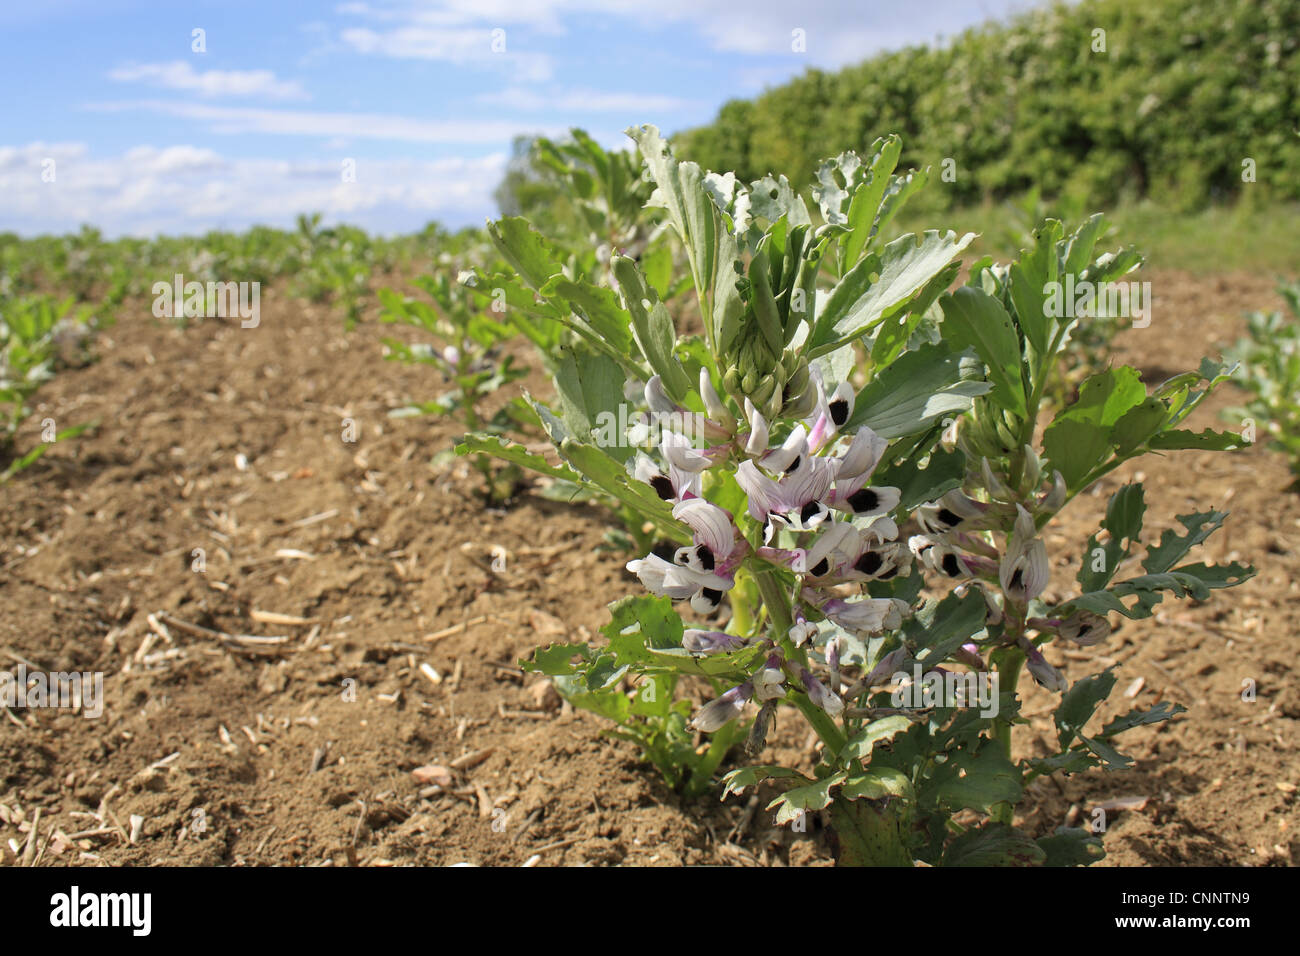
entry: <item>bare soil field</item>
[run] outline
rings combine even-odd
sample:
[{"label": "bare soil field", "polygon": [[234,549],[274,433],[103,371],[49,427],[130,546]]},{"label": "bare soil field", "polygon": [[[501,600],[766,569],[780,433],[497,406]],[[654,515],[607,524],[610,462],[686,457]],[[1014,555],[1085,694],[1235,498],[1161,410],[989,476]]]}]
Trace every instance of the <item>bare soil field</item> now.
[{"label": "bare soil field", "polygon": [[[99,424],[93,433],[59,445],[0,492],[0,667],[104,672],[103,716],[53,710],[0,712],[0,854],[45,865],[260,865],[631,864],[829,865],[832,856],[822,827],[791,834],[763,810],[772,793],[684,803],[595,717],[572,710],[517,662],[538,644],[592,637],[607,620],[606,603],[638,587],[622,566],[632,555],[599,549],[608,520],[599,509],[549,502],[532,480],[508,509],[486,510],[473,493],[479,479],[463,460],[429,464],[462,430],[450,419],[388,417],[388,410],[442,390],[432,374],[384,360],[375,321],[346,334],[339,314],[295,300],[280,286],[264,291],[260,327],[207,319],[180,330],[152,319],[147,303],[133,302],[99,343],[100,362],[60,376],[43,390],[20,447],[31,446],[42,418]],[[1112,708],[1177,701],[1188,713],[1126,736],[1133,769],[1034,782],[1021,809],[1036,832],[1092,817],[1109,800],[1106,865],[1294,865],[1300,852],[1297,633],[1300,617],[1300,504],[1282,459],[1257,446],[1236,454],[1181,452],[1144,462],[1150,540],[1180,514],[1217,507],[1232,513],[1203,560],[1255,563],[1258,577],[1199,606],[1184,605],[1120,627],[1101,647],[1046,653],[1073,680],[1113,663],[1120,679]],[[1192,367],[1241,334],[1243,310],[1281,307],[1269,277],[1148,272],[1157,296],[1153,326],[1120,334],[1116,361],[1138,366],[1150,382]],[[1049,544],[1060,557],[1049,593],[1065,594],[1110,493],[1138,470],[1130,465],[1069,506]],[[1052,734],[1047,692],[1032,688],[1019,744],[1028,755]],[[787,723],[772,734],[781,762],[812,765],[813,743]],[[1226,387],[1192,425],[1203,428],[1240,397]],[[1254,702],[1241,698],[1247,677],[1258,684]],[[550,394],[538,372],[526,384]]]}]

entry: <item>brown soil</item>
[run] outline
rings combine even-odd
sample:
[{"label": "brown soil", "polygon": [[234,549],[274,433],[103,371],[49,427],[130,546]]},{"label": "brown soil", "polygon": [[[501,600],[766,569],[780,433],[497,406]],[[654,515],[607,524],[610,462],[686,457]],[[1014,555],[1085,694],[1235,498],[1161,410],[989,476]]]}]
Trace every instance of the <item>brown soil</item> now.
[{"label": "brown soil", "polygon": [[[53,709],[0,715],[0,854],[22,853],[38,809],[41,814],[33,849],[42,865],[411,863],[544,864],[827,864],[830,855],[818,826],[801,835],[777,828],[750,796],[683,804],[625,744],[604,738],[600,719],[562,707],[516,665],[536,644],[592,636],[606,621],[606,603],[634,588],[621,553],[597,550],[608,522],[600,510],[555,504],[526,489],[508,510],[486,510],[473,495],[478,479],[463,461],[429,464],[461,431],[452,420],[388,418],[387,410],[441,390],[426,371],[383,361],[374,323],[345,334],[340,317],[274,289],[265,296],[259,329],[210,319],[182,330],[159,325],[138,302],[101,341],[99,363],[62,375],[44,389],[24,442],[48,415],[63,425],[98,419],[97,432],[62,444],[4,489],[0,518],[0,653],[5,667],[104,671],[105,709],[99,720]],[[1111,814],[1106,841],[1111,865],[1278,865],[1296,861],[1299,694],[1295,681],[1300,508],[1282,459],[1260,447],[1232,456],[1182,452],[1128,469],[1067,509],[1051,540],[1062,560],[1053,582],[1064,590],[1111,491],[1138,470],[1146,479],[1150,537],[1188,511],[1229,507],[1228,528],[1212,539],[1205,559],[1255,562],[1258,577],[1202,606],[1164,604],[1155,619],[1126,623],[1104,647],[1048,656],[1074,679],[1116,662],[1122,707],[1172,700],[1189,708],[1185,717],[1128,735],[1134,770],[1034,782],[1021,810],[1043,833],[1113,797],[1146,796],[1145,807]],[[1267,277],[1151,274],[1158,300],[1154,326],[1121,335],[1118,359],[1157,377],[1190,367],[1240,333],[1242,309],[1280,307]],[[1050,735],[1049,694],[1031,689],[1019,745],[1026,755]],[[787,718],[768,757],[807,764],[813,751],[802,727]],[[157,615],[232,634],[286,635],[284,645],[236,647],[165,622]],[[452,782],[436,794],[410,772],[430,764],[451,767]],[[274,623],[255,611],[310,619],[304,624]],[[1241,700],[1243,679],[1257,681],[1258,700]],[[126,839],[134,815],[143,819],[135,844]],[[342,440],[347,418],[356,422],[356,442]],[[494,548],[505,548],[504,569],[494,569]]]}]

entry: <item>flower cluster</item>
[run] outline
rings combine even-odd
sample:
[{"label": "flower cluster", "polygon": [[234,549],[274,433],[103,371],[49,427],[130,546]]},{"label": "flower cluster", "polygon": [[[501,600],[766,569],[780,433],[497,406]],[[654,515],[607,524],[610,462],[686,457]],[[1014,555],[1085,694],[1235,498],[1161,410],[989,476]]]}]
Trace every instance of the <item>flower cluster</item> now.
[{"label": "flower cluster", "polygon": [[[889,444],[868,426],[849,427],[856,394],[847,382],[829,391],[813,369],[809,413],[792,420],[770,421],[747,399],[742,420],[731,414],[703,368],[698,389],[706,412],[697,431],[709,444],[702,448],[680,432],[664,431],[658,444],[660,461],[639,451],[629,468],[673,506],[672,515],[689,529],[691,542],[668,557],[653,552],[626,565],[652,593],[688,602],[699,615],[714,616],[736,584],[737,571],[747,563],[759,570],[783,569],[794,577],[793,621],[786,633],[747,637],[709,626],[686,629],[682,646],[694,654],[727,653],[760,643],[765,653],[750,678],[721,695],[698,714],[693,725],[709,733],[739,715],[748,701],[763,705],[759,723],[765,726],[773,706],[791,690],[801,691],[833,718],[845,709],[839,672],[840,640],[832,633],[822,642],[818,662],[826,667],[827,679],[814,675],[808,667],[824,620],[851,634],[867,637],[898,629],[913,610],[906,600],[862,594],[867,583],[926,571],[957,589],[980,588],[988,603],[990,624],[1002,623],[1004,612],[1016,615],[1021,625],[1012,639],[1024,649],[1031,674],[1046,687],[1061,690],[1065,682],[1024,634],[1026,623],[1084,644],[1101,640],[1110,629],[1104,618],[1026,619],[1026,608],[1047,586],[1050,572],[1045,545],[1037,531],[1037,515],[1054,513],[1064,502],[1064,488],[1058,473],[1030,511],[984,463],[974,482],[987,501],[955,489],[903,516],[917,532],[900,541],[900,489],[871,481]],[[746,498],[741,517],[705,498],[706,475],[729,472]],[[646,385],[645,398],[652,412],[687,420],[692,415],[669,400],[657,375]],[[856,686],[863,689],[886,681],[905,657],[897,654]],[[986,666],[973,643],[962,650],[972,667]],[[1005,529],[1004,547],[995,547],[992,533]],[[1035,486],[1040,479],[1036,470],[1027,476]]]}]

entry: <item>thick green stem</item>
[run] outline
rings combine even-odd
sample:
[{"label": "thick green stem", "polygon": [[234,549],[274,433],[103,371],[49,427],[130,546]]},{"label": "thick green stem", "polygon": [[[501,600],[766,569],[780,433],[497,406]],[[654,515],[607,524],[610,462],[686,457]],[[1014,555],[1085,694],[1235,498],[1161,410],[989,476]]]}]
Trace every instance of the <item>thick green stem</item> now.
[{"label": "thick green stem", "polygon": [[837,755],[847,743],[847,738],[828,714],[809,699],[806,694],[796,693],[793,700],[820,738],[831,755]]},{"label": "thick green stem", "polygon": [[793,624],[793,615],[789,598],[772,572],[755,568],[752,575],[758,586],[764,607],[767,608],[769,620],[777,634],[784,636]]},{"label": "thick green stem", "polygon": [[[802,667],[807,667],[807,656],[803,650],[795,647],[787,635],[793,623],[793,611],[790,597],[772,572],[762,569],[753,569],[753,575],[766,608],[774,640],[781,648],[787,660]],[[803,714],[831,754],[838,754],[846,744],[847,738],[826,712],[816,705],[803,693],[794,693],[793,701]]]},{"label": "thick green stem", "polygon": [[754,577],[747,567],[743,566],[736,571],[735,584],[731,592],[730,601],[732,612],[732,631],[747,638],[753,634],[756,626],[755,613],[758,604]]},{"label": "thick green stem", "polygon": [[737,722],[732,722],[712,736],[709,748],[703,758],[697,763],[685,788],[685,795],[690,798],[697,798],[707,791],[713,774],[731,748],[741,736]]},{"label": "thick green stem", "polygon": [[[1020,648],[1013,646],[998,651],[994,657],[998,676],[998,685],[999,697],[1008,693],[1014,696],[1016,692],[1019,678],[1026,656]],[[995,720],[994,729],[995,737],[1004,756],[1010,761],[1012,750],[1012,715],[1000,714]],[[1014,807],[1011,803],[1003,802],[995,805],[991,810],[991,817],[996,822],[1011,823],[1014,815]]]}]

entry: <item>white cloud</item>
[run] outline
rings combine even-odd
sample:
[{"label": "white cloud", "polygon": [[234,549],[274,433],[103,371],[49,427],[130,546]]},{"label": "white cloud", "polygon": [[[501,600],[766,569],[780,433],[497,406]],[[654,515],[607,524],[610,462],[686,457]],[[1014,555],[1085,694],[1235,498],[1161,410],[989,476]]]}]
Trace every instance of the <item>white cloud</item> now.
[{"label": "white cloud", "polygon": [[[492,28],[506,29],[508,44],[523,51],[527,33],[562,35],[587,26],[592,19],[623,21],[644,30],[672,29],[693,31],[715,51],[751,55],[802,56],[809,64],[836,66],[858,61],[882,50],[930,42],[937,36],[1035,6],[1035,0],[938,0],[901,12],[896,2],[877,0],[824,0],[792,6],[787,0],[750,0],[739,8],[734,0],[658,0],[653,5],[637,0],[476,0],[444,0],[433,7],[402,4],[346,3],[337,9],[342,15],[362,18],[383,29],[351,29],[343,31],[344,41],[365,52],[394,57],[424,56],[431,59],[447,59],[448,37],[482,35]],[[806,53],[792,50],[793,30],[804,30]],[[526,36],[513,37],[513,27]]]},{"label": "white cloud", "polygon": [[626,93],[581,89],[540,91],[521,87],[512,87],[501,91],[479,94],[475,100],[482,104],[520,111],[560,110],[568,112],[613,112],[634,113],[665,112],[684,109],[696,105],[682,98],[658,94]]},{"label": "white cloud", "polygon": [[[33,143],[23,146],[0,146],[0,228],[27,233],[72,231],[90,221],[110,235],[196,234],[215,228],[242,229],[258,223],[291,228],[297,214],[320,209],[329,221],[341,220],[380,232],[414,231],[433,219],[454,225],[477,222],[494,213],[491,194],[503,175],[508,156],[500,152],[480,157],[450,157],[433,160],[356,158],[356,182],[343,183],[342,158],[306,162],[226,157],[207,149],[185,145],[160,148],[143,144],[113,157],[93,157],[82,143]],[[55,182],[41,182],[41,160],[54,156],[57,162]]]},{"label": "white cloud", "polygon": [[191,92],[207,97],[240,96],[256,96],[281,100],[301,100],[310,98],[297,81],[281,80],[270,70],[225,71],[219,70],[197,71],[185,60],[164,63],[137,64],[115,68],[108,73],[109,78],[117,82],[143,82],[167,89]]},{"label": "white cloud", "polygon": [[418,25],[408,25],[389,30],[377,31],[366,28],[351,28],[341,31],[340,40],[358,53],[401,59],[418,59],[447,62],[459,66],[475,66],[483,68],[503,67],[512,71],[519,82],[541,82],[549,79],[554,69],[549,55],[535,51],[517,51],[510,48],[508,33],[503,37],[494,37],[493,28],[441,28]]},{"label": "white cloud", "polygon": [[248,134],[319,136],[333,138],[387,140],[411,142],[497,145],[510,142],[515,135],[529,131],[555,136],[563,130],[561,126],[522,128],[518,122],[471,120],[427,120],[388,114],[319,112],[216,106],[207,104],[146,100],[87,104],[86,109],[99,112],[147,111],[205,123],[211,131],[224,134]]}]

